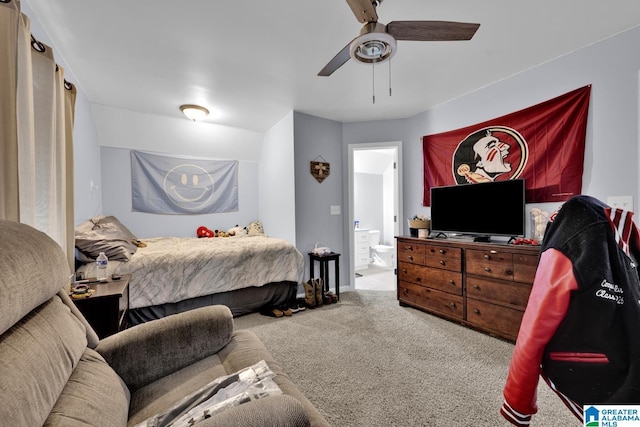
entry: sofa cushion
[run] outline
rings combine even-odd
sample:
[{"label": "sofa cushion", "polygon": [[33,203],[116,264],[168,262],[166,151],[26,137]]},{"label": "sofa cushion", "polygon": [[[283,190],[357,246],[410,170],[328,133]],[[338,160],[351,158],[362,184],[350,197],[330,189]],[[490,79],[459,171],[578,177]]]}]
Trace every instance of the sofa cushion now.
[{"label": "sofa cushion", "polygon": [[224,364],[226,372],[231,373],[255,363],[260,360],[265,360],[271,369],[276,375],[273,379],[285,395],[289,395],[293,397],[303,405],[306,414],[313,426],[324,426],[328,425],[324,418],[311,402],[297,387],[291,380],[263,343],[259,339],[254,332],[247,330],[236,330],[233,335],[231,342],[218,353],[221,361]]},{"label": "sofa cushion", "polygon": [[60,426],[67,427],[92,425],[97,426],[123,426],[127,423],[130,394],[126,386],[114,371],[96,351],[87,348],[77,365],[45,423],[45,426]]},{"label": "sofa cushion", "polygon": [[287,395],[281,395],[277,396],[271,396],[245,403],[235,407],[229,408],[222,412],[202,422],[202,427],[225,427],[229,426],[240,427],[261,427],[288,426],[305,427],[311,425],[310,421],[306,414],[304,406],[296,399]]},{"label": "sofa cushion", "polygon": [[2,294],[0,301],[0,335],[33,309],[48,300],[70,282],[70,269],[64,253],[60,246],[45,234],[29,226],[11,221],[0,220],[0,235],[2,239],[3,248],[11,248],[0,252],[0,287]]},{"label": "sofa cushion", "polygon": [[59,397],[87,345],[85,330],[79,319],[72,314],[59,298],[55,296],[29,313],[0,337],[0,403],[0,419],[4,425],[42,425]]},{"label": "sofa cushion", "polygon": [[217,355],[212,355],[158,380],[132,393],[130,405],[130,417],[128,425],[132,426],[168,409],[186,396],[203,387],[215,379],[228,374]]}]

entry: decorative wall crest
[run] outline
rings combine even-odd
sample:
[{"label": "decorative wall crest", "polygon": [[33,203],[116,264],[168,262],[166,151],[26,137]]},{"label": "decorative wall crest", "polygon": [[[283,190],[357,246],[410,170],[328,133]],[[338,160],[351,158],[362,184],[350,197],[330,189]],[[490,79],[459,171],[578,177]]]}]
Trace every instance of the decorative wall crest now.
[{"label": "decorative wall crest", "polygon": [[313,177],[321,184],[330,174],[330,165],[325,159],[319,156],[317,158],[310,162],[310,172]]}]

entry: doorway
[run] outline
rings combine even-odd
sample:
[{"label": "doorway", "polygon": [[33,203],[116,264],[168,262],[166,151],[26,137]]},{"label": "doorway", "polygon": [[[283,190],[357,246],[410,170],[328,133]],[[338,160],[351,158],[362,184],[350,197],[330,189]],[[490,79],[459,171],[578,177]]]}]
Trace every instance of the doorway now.
[{"label": "doorway", "polygon": [[401,231],[402,206],[401,179],[401,142],[380,142],[382,143],[349,144],[349,220],[350,264],[350,279],[353,289],[394,290],[396,286],[395,274],[396,262],[395,238]]}]

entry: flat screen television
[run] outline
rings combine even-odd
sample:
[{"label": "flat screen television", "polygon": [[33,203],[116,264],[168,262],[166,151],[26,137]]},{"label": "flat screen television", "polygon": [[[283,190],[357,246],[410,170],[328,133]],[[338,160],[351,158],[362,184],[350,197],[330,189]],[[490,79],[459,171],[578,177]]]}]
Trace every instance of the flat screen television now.
[{"label": "flat screen television", "polygon": [[487,240],[492,236],[524,237],[525,233],[525,185],[523,179],[436,187],[431,187],[431,222],[432,236],[452,234],[466,234],[479,237],[475,240]]}]

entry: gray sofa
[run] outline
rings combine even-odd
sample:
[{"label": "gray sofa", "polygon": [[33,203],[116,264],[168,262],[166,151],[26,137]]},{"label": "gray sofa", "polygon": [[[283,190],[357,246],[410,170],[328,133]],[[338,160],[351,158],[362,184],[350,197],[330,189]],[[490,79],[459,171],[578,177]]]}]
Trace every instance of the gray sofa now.
[{"label": "gray sofa", "polygon": [[205,307],[133,327],[100,341],[63,289],[69,282],[69,268],[63,252],[55,242],[44,234],[28,226],[0,220],[0,419],[3,425],[20,426],[118,426],[133,425],[171,406],[183,397],[217,378],[231,374],[264,359],[276,374],[275,381],[283,391],[283,395],[267,397],[234,407],[201,422],[197,426],[328,426],[326,420],[290,380],[265,347],[251,331],[234,331],[231,313],[226,306]]}]

